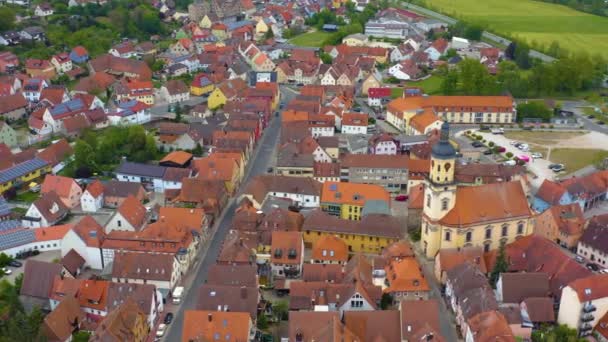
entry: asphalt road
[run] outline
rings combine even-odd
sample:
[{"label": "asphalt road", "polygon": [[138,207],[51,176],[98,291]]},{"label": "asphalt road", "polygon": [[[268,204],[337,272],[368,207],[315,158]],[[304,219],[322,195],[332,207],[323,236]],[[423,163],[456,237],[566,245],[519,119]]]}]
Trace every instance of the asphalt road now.
[{"label": "asphalt road", "polygon": [[562,105],[562,109],[568,111],[572,111],[578,117],[580,122],[582,122],[584,129],[591,131],[602,132],[600,133],[608,134],[608,125],[598,125],[594,120],[587,118],[583,111],[580,107],[590,106],[589,104],[584,102],[578,101],[564,101]]},{"label": "asphalt road", "polygon": [[[184,316],[184,310],[196,310],[197,296],[199,286],[205,283],[209,269],[216,261],[222,243],[230,229],[234,212],[237,206],[235,199],[239,197],[237,193],[229,202],[222,215],[215,224],[215,232],[207,249],[202,248],[199,255],[202,259],[191,272],[195,273],[194,279],[191,285],[186,287],[182,303],[174,314],[174,319],[167,332],[164,337],[164,341],[181,341]],[[272,121],[266,129],[262,138],[249,162],[247,171],[242,184],[246,185],[251,178],[256,175],[265,173],[268,167],[273,165],[275,161],[271,159],[277,146],[280,130],[280,118],[273,117]],[[288,102],[298,93],[281,87],[282,101]]]}]

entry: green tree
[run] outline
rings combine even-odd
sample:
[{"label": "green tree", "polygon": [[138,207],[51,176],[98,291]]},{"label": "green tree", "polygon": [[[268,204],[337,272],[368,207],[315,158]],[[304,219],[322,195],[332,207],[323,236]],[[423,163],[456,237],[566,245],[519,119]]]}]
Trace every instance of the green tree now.
[{"label": "green tree", "polygon": [[92,335],[88,332],[84,331],[77,331],[79,332],[75,332],[72,336],[72,341],[75,342],[88,342],[91,336]]},{"label": "green tree", "polygon": [[203,153],[203,151],[202,147],[200,143],[197,143],[196,147],[192,150],[192,154],[197,157],[202,157]]},{"label": "green tree", "polygon": [[276,302],[272,305],[273,315],[279,320],[287,320],[288,318],[289,309],[289,305],[287,301],[285,300],[281,300]]},{"label": "green tree", "polygon": [[477,25],[470,25],[465,28],[464,33],[464,37],[471,40],[480,41],[482,37],[483,32],[483,28],[481,26]]},{"label": "green tree", "polygon": [[531,101],[527,103],[521,103],[517,105],[517,118],[519,122],[525,118],[536,118],[540,119],[544,122],[549,122],[553,116],[553,112],[542,102],[538,101]]},{"label": "green tree", "polygon": [[319,54],[319,56],[321,60],[324,64],[332,64],[333,60],[332,56],[330,54],[323,51],[322,50]]},{"label": "green tree", "polygon": [[262,313],[258,315],[257,324],[257,328],[261,330],[265,330],[268,329],[269,324],[266,315],[263,313]]},{"label": "green tree", "polygon": [[529,69],[532,65],[531,59],[529,55],[530,49],[528,45],[524,43],[519,43],[515,45],[514,52],[514,59],[516,63],[520,68],[525,69]]},{"label": "green tree", "polygon": [[480,63],[476,60],[470,59],[465,59],[458,64],[458,79],[460,82],[462,92],[466,95],[491,95],[497,93],[496,85],[485,66]]},{"label": "green tree", "polygon": [[183,110],[181,105],[178,101],[178,104],[177,102],[174,108],[175,116],[175,117],[174,121],[179,123],[180,122],[182,121]]},{"label": "green tree", "polygon": [[499,278],[500,274],[508,271],[508,264],[505,252],[505,244],[501,243],[496,261],[490,275],[490,282],[493,288],[496,288],[496,284]]},{"label": "green tree", "polygon": [[381,297],[381,301],[380,306],[382,310],[386,310],[392,305],[393,301],[393,296],[388,293],[383,293]]},{"label": "green tree", "polygon": [[578,337],[577,329],[572,329],[567,326],[562,324],[557,326],[549,325],[544,326],[540,329],[533,331],[532,336],[532,341],[535,342],[583,342],[588,340]]},{"label": "green tree", "polygon": [[271,39],[274,38],[274,33],[272,29],[273,28],[269,28],[267,32],[266,32],[264,36],[265,40]]},{"label": "green tree", "polygon": [[458,92],[458,85],[459,75],[457,71],[455,70],[449,70],[445,76],[442,80],[440,90],[441,88],[441,93],[445,95],[452,95]]},{"label": "green tree", "polygon": [[5,31],[14,28],[15,22],[15,14],[14,10],[8,7],[4,6],[0,7],[0,31]]}]

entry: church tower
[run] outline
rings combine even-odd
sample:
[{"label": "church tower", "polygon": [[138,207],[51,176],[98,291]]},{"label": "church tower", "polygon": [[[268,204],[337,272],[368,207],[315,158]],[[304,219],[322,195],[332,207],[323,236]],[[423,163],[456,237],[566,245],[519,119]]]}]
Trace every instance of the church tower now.
[{"label": "church tower", "polygon": [[455,195],[457,189],[454,179],[456,156],[456,152],[449,140],[449,124],[445,121],[441,127],[440,140],[432,147],[431,158],[431,167],[429,175],[425,182],[425,190],[423,207],[421,240],[423,249],[427,256],[433,257],[441,246],[442,230],[436,223],[450,211],[454,206],[456,200]]}]

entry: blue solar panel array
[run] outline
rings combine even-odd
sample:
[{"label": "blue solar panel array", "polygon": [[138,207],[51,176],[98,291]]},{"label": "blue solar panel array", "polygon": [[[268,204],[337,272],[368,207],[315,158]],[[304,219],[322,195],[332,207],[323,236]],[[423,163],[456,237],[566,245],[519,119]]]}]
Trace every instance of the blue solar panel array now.
[{"label": "blue solar panel array", "polygon": [[11,208],[4,198],[5,197],[0,196],[0,217],[9,215],[11,211]]},{"label": "blue solar panel array", "polygon": [[56,116],[61,115],[66,113],[84,109],[84,104],[82,100],[83,99],[78,98],[77,99],[71,100],[67,102],[59,104],[51,109],[50,112],[52,116]]},{"label": "blue solar panel array", "polygon": [[32,159],[16,165],[10,168],[0,172],[0,183],[5,183],[16,179],[22,176],[42,168],[49,164],[40,158],[37,157]]},{"label": "blue solar panel array", "polygon": [[19,220],[6,220],[4,221],[0,221],[0,233],[8,231],[13,229],[20,228],[23,226]]},{"label": "blue solar panel array", "polygon": [[0,250],[5,250],[10,248],[15,247],[34,242],[36,241],[35,233],[33,229],[24,229],[20,230],[16,230],[5,234],[0,234]]}]

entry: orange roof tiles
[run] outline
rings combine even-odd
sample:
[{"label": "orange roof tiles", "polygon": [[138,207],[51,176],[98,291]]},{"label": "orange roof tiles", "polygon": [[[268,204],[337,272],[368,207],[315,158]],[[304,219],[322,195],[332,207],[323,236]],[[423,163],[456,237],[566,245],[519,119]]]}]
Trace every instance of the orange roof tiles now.
[{"label": "orange roof tiles", "polygon": [[185,227],[191,229],[195,229],[199,230],[202,228],[201,226],[205,218],[205,213],[204,209],[198,208],[194,209],[192,208],[170,207],[160,207],[158,215],[159,219],[166,223],[180,226]]},{"label": "orange roof tiles", "polygon": [[168,162],[172,162],[176,164],[183,165],[187,163],[193,156],[192,154],[184,151],[173,151],[165,156],[164,158],[160,160],[160,163]]},{"label": "orange roof tiles", "polygon": [[513,108],[513,98],[509,96],[429,96],[427,97],[417,96],[396,99],[388,103],[388,111],[393,113],[410,112],[426,108],[431,108],[439,112],[450,111],[469,111],[482,111],[486,112],[499,111],[511,111]]},{"label": "orange roof tiles", "polygon": [[431,125],[440,120],[438,116],[434,114],[432,110],[426,108],[423,113],[418,114],[411,118],[410,122],[410,126],[420,133],[425,133],[425,130]]},{"label": "orange roof tiles", "polygon": [[197,174],[197,178],[204,180],[216,180],[229,181],[233,180],[235,174],[238,167],[238,164],[236,160],[225,158],[214,158],[212,154],[211,156],[198,159],[193,162],[193,168]]},{"label": "orange roof tiles", "polygon": [[334,235],[324,235],[318,239],[313,245],[311,258],[315,260],[331,261],[340,262],[344,262],[348,261],[348,246],[343,240],[338,237]]},{"label": "orange roof tiles", "polygon": [[348,112],[350,113],[344,113],[342,117],[342,125],[353,126],[368,126],[368,116],[367,114],[359,113],[352,113]]},{"label": "orange roof tiles", "polygon": [[271,262],[281,264],[300,264],[303,258],[303,240],[301,232],[291,231],[273,231],[272,233],[271,256]]},{"label": "orange roof tiles", "polygon": [[74,185],[78,186],[74,179],[69,177],[59,176],[49,174],[45,176],[45,178],[41,188],[41,193],[44,194],[54,191],[59,197],[66,198],[70,196],[70,191]]},{"label": "orange roof tiles", "polygon": [[100,280],[83,280],[80,285],[80,288],[78,294],[78,298],[81,306],[94,309],[103,311],[106,310],[107,305],[106,305],[109,283],[108,281]]},{"label": "orange roof tiles", "polygon": [[104,190],[103,184],[98,180],[95,180],[95,181],[91,183],[87,186],[86,191],[91,194],[94,198],[96,198],[103,194]]},{"label": "orange roof tiles", "polygon": [[118,208],[117,211],[119,213],[137,230],[142,228],[146,221],[146,208],[141,204],[139,200],[132,195],[129,195],[122,203]]},{"label": "orange roof tiles", "polygon": [[90,216],[85,216],[74,226],[73,230],[85,243],[89,247],[100,247],[103,240],[103,228]]},{"label": "orange roof tiles", "polygon": [[36,241],[45,241],[58,240],[63,238],[67,232],[71,230],[73,226],[72,224],[67,224],[63,225],[60,225],[42,228],[36,229],[34,230],[36,238]]},{"label": "orange roof tiles", "polygon": [[529,206],[527,198],[520,182],[518,181],[489,184],[478,186],[466,186],[458,187],[455,197],[456,201],[454,207],[439,221],[444,225],[448,226],[459,227],[487,222],[502,221],[508,219],[514,220],[519,218],[524,219],[531,217],[532,213]]},{"label": "orange roof tiles", "polygon": [[420,265],[415,258],[410,257],[399,260],[394,260],[386,267],[387,275],[387,279],[390,284],[384,291],[385,293],[398,292],[408,292],[412,291],[417,292],[430,291],[429,284],[422,273]]},{"label": "orange roof tiles", "polygon": [[605,285],[608,284],[608,274],[595,274],[584,278],[580,278],[569,283],[568,286],[572,288],[577,294],[581,303],[598,299],[608,297],[608,286]]},{"label": "orange roof tiles", "polygon": [[309,112],[291,110],[287,110],[282,112],[282,123],[301,121],[308,122]]},{"label": "orange roof tiles", "polygon": [[220,339],[227,342],[240,342],[249,340],[249,332],[252,324],[248,313],[240,312],[206,311],[200,310],[186,310],[184,314],[184,323],[182,329],[182,342],[199,341],[211,341]]},{"label": "orange roof tiles", "polygon": [[373,184],[347,183],[335,182],[324,182],[321,193],[321,202],[334,203],[348,204],[352,205],[363,206],[367,200],[382,200],[390,204],[390,194],[381,186]]}]

